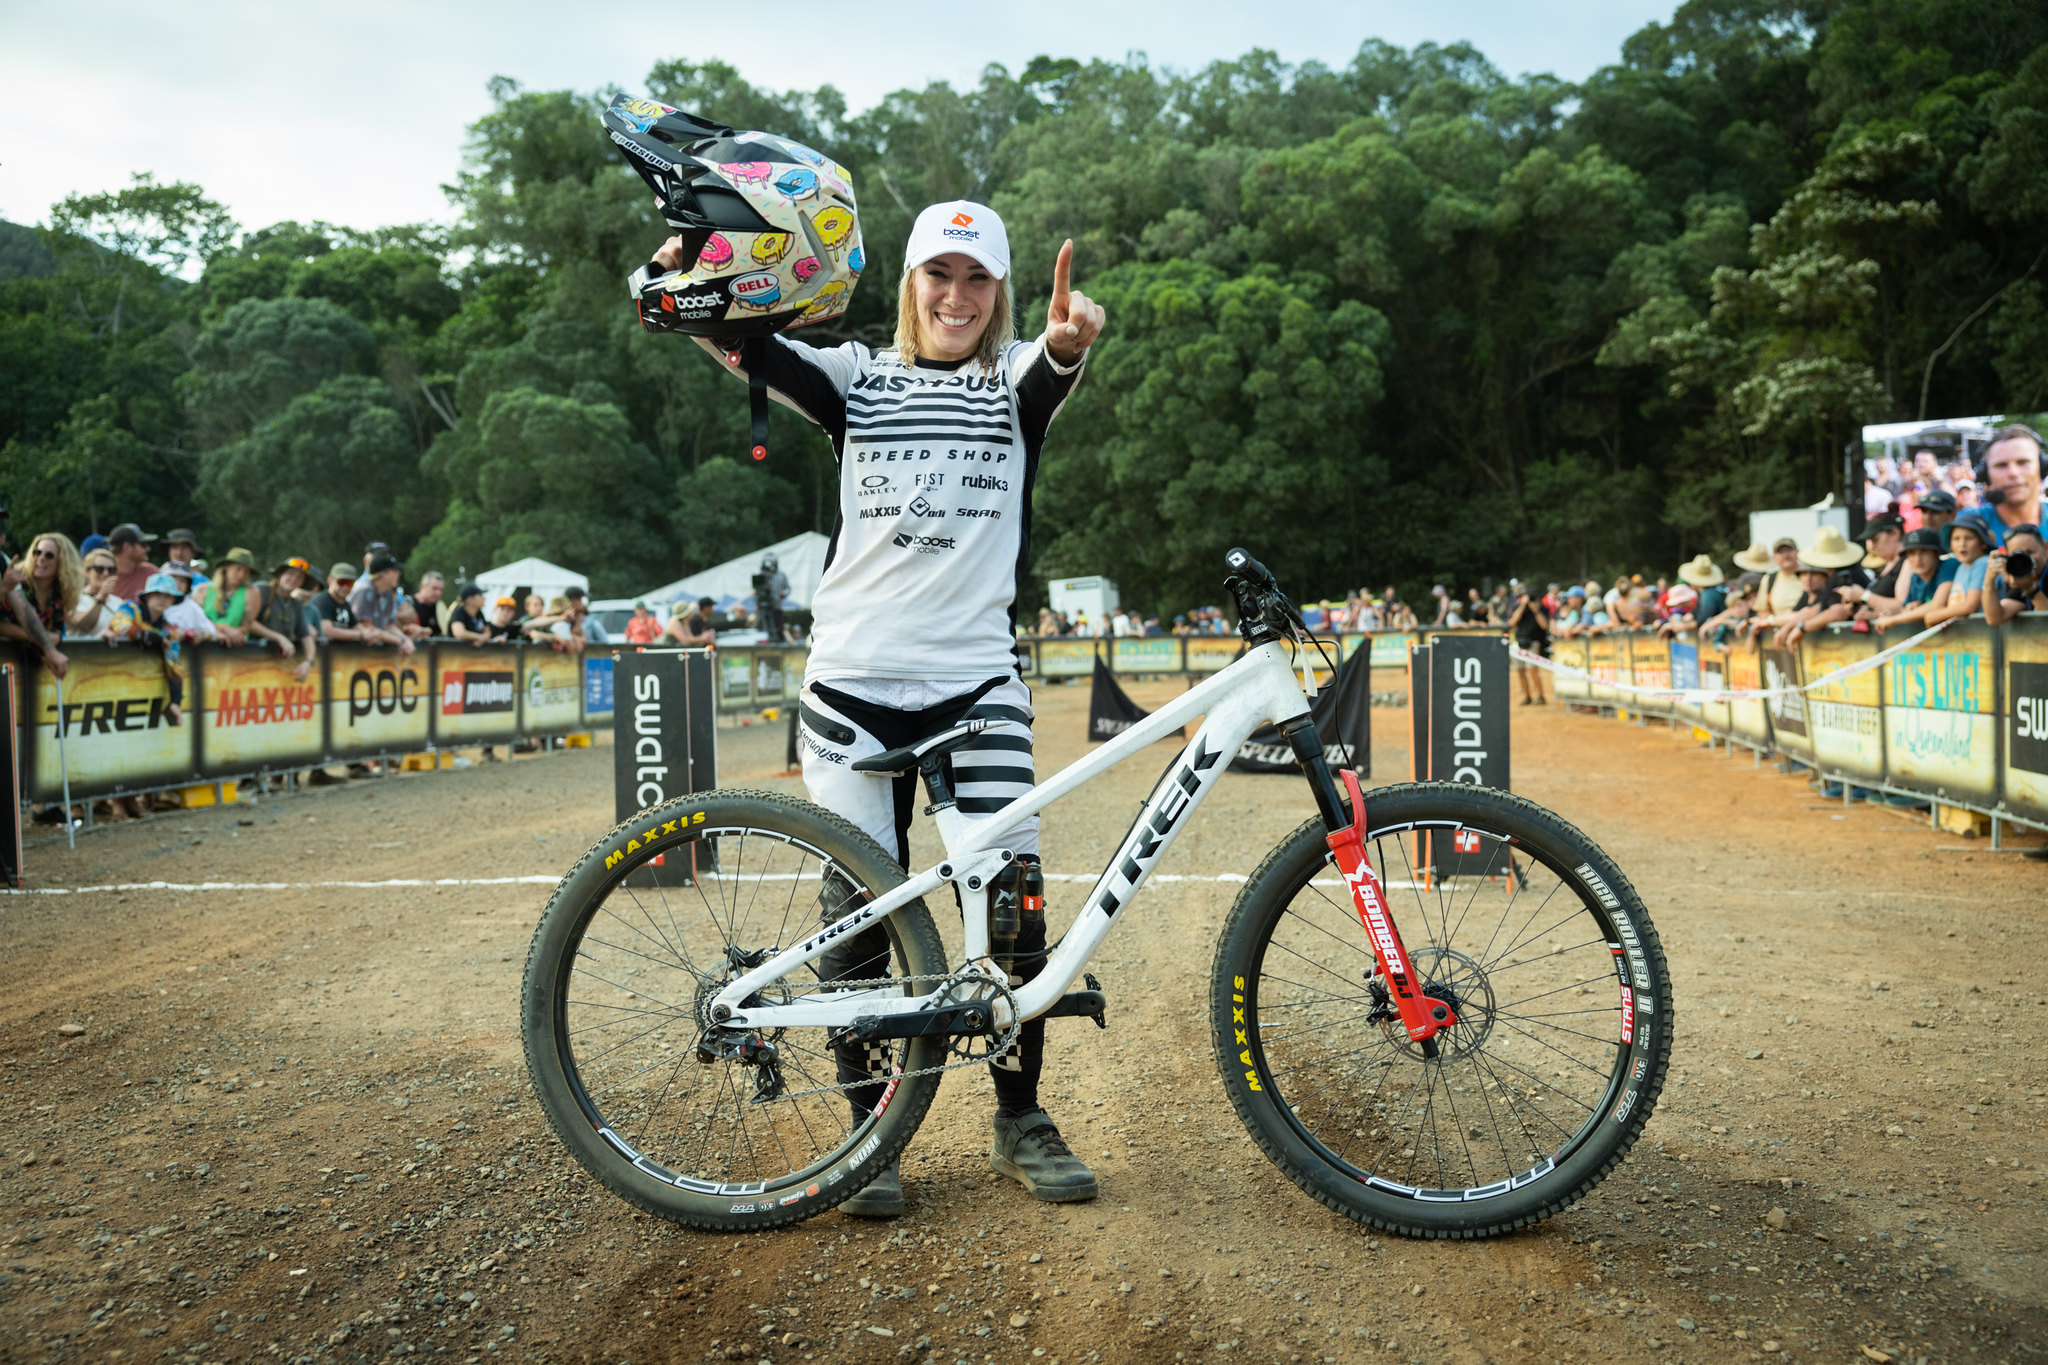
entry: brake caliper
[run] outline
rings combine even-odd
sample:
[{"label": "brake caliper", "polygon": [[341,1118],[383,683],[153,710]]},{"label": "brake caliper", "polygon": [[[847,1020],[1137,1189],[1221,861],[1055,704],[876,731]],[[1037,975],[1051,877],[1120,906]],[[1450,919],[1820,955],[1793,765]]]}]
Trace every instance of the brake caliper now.
[{"label": "brake caliper", "polygon": [[1417,988],[1412,978],[1411,964],[1387,906],[1380,882],[1364,850],[1367,819],[1364,800],[1355,772],[1342,770],[1354,814],[1353,824],[1328,836],[1326,841],[1350,891],[1377,961],[1379,977],[1389,985],[1403,1026],[1412,1040],[1425,1045],[1425,1055],[1434,1055],[1433,1036],[1456,1022],[1456,1012],[1449,1002],[1433,998]]}]

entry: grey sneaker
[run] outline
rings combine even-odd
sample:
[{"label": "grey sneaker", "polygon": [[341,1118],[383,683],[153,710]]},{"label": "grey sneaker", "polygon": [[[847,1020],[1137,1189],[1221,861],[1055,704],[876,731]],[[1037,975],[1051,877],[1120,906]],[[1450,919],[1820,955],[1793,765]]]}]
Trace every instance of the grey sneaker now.
[{"label": "grey sneaker", "polygon": [[1019,1182],[1034,1198],[1049,1202],[1070,1202],[1095,1198],[1099,1192],[1096,1177],[1070,1149],[1047,1114],[1039,1108],[1014,1118],[996,1117],[990,1162],[992,1169]]},{"label": "grey sneaker", "polygon": [[866,1187],[839,1205],[841,1211],[854,1216],[883,1218],[901,1216],[906,1208],[901,1185],[900,1160],[891,1162],[877,1174]]}]

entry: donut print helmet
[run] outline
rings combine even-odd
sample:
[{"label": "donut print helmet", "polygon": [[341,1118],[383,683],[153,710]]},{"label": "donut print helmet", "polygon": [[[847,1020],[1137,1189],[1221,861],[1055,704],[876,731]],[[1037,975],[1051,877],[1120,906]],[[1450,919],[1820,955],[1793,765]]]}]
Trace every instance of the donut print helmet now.
[{"label": "donut print helmet", "polygon": [[635,273],[630,283],[643,325],[652,330],[731,338],[761,336],[835,317],[845,310],[864,260],[851,177],[844,168],[812,149],[770,133],[734,130],[654,101],[620,96],[601,115],[607,134],[653,191],[666,221],[681,236],[686,267],[665,274],[652,264]]}]

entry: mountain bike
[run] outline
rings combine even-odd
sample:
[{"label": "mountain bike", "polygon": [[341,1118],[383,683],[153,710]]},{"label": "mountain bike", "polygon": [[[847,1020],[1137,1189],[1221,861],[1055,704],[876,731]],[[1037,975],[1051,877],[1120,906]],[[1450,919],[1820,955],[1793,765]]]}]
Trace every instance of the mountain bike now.
[{"label": "mountain bike", "polygon": [[[947,1070],[986,1063],[1034,1016],[1104,1016],[1104,993],[1083,970],[1252,731],[1272,723],[1297,757],[1319,812],[1274,848],[1243,885],[1216,944],[1208,1003],[1217,1060],[1233,1108],[1265,1154],[1310,1196],[1363,1224],[1417,1238],[1501,1235],[1571,1206],[1621,1160],[1646,1125],[1666,1074],[1672,1039],[1669,975],[1658,937],[1638,896],[1613,860],[1563,819],[1507,792],[1432,781],[1361,792],[1355,773],[1330,771],[1308,710],[1314,638],[1271,574],[1241,549],[1227,555],[1245,650],[1232,664],[994,814],[970,818],[953,803],[948,755],[977,732],[978,720],[854,765],[872,774],[920,773],[945,858],[911,875],[850,823],[802,799],[728,789],[678,798],[625,820],[567,873],[540,920],[526,966],[521,1020],[532,1083],[556,1133],[592,1176],[645,1212],[702,1229],[742,1231],[782,1226],[826,1211],[863,1187],[912,1140]],[[1018,985],[1003,956],[1016,858],[997,836],[1200,716],[1201,726],[1168,767],[1036,978]],[[818,961],[835,940],[878,924],[886,931],[888,961],[860,980],[821,980]],[[964,952],[949,960],[925,898],[950,885],[963,905]],[[835,1065],[851,1046],[868,1059],[867,1103],[853,1103]]]}]

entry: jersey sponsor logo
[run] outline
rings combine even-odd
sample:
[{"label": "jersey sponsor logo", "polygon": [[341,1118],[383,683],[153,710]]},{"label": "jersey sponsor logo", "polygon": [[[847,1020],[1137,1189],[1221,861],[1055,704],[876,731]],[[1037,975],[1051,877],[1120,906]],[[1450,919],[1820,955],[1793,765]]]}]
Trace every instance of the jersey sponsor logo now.
[{"label": "jersey sponsor logo", "polygon": [[946,511],[935,507],[923,496],[919,496],[909,504],[908,509],[911,514],[920,518],[935,519],[943,518],[947,515]]},{"label": "jersey sponsor logo", "polygon": [[1009,488],[1007,480],[984,474],[967,474],[960,479],[960,487],[1007,492]]},{"label": "jersey sponsor logo", "polygon": [[856,519],[876,519],[893,518],[899,516],[903,510],[901,505],[875,505],[861,508]]},{"label": "jersey sponsor logo", "polygon": [[926,489],[932,489],[942,486],[947,476],[942,472],[921,471],[913,475],[913,484],[918,487]]},{"label": "jersey sponsor logo", "polygon": [[892,542],[896,547],[912,549],[919,553],[932,554],[951,550],[956,547],[956,542],[953,538],[921,536],[906,532],[900,532],[894,537]]},{"label": "jersey sponsor logo", "polygon": [[1001,520],[1002,514],[1001,510],[969,507],[955,509],[955,515],[965,518],[993,520]]},{"label": "jersey sponsor logo", "polygon": [[887,475],[875,474],[862,477],[861,486],[864,490],[878,490],[888,487],[891,481]]}]

